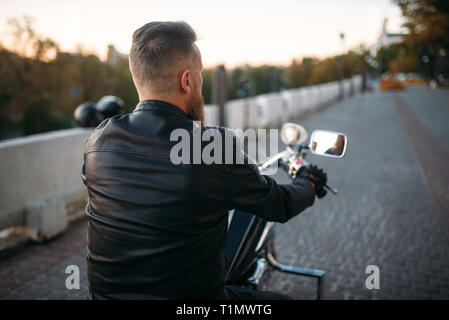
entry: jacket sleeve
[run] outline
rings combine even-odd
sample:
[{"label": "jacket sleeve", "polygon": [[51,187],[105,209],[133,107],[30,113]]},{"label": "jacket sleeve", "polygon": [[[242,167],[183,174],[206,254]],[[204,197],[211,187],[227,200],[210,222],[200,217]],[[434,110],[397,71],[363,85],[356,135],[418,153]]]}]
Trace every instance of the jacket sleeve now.
[{"label": "jacket sleeve", "polygon": [[[297,178],[293,183],[287,184],[278,184],[274,179],[269,176],[261,175],[257,167],[254,163],[243,150],[241,141],[238,136],[224,129],[223,134],[232,136],[232,142],[225,144],[225,148],[230,146],[233,150],[234,162],[239,164],[215,164],[204,167],[206,171],[201,177],[203,187],[201,191],[205,201],[205,205],[209,207],[225,208],[229,210],[234,209],[239,209],[256,215],[269,221],[281,222],[282,223],[287,221],[301,212],[314,203],[316,193],[312,182],[305,179]],[[237,161],[237,155],[240,155],[242,162]],[[226,153],[226,148],[223,153]]]},{"label": "jacket sleeve", "polygon": [[239,209],[256,215],[266,220],[284,223],[298,214],[314,203],[315,195],[315,191],[312,183],[305,179],[296,179],[294,183],[286,184],[278,184],[273,178],[260,174],[256,166],[252,164],[237,164],[233,165],[214,165],[212,171],[205,176],[205,184],[204,195],[209,205],[220,205],[228,210],[233,209]]}]

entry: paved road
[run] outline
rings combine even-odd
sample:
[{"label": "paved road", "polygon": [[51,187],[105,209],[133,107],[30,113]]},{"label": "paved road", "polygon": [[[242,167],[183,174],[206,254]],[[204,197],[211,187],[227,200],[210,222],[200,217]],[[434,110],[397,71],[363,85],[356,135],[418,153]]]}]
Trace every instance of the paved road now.
[{"label": "paved road", "polygon": [[[342,191],[339,196],[330,195],[289,222],[276,227],[277,234],[276,243],[280,261],[302,266],[325,269],[327,273],[325,292],[327,299],[449,299],[449,235],[447,226],[442,225],[442,215],[449,216],[449,211],[439,212],[430,190],[437,182],[442,189],[438,200],[448,205],[449,139],[449,91],[431,91],[423,87],[411,87],[402,93],[376,92],[358,96],[331,107],[300,122],[309,132],[316,128],[346,132],[349,141],[347,153],[344,159],[333,159],[311,156],[309,160],[325,168],[328,173],[329,183]],[[314,298],[315,280],[277,273],[271,279],[270,286],[297,299]],[[368,265],[377,265],[380,270],[380,290],[367,290],[364,282],[368,276],[365,272]],[[411,121],[401,118],[399,108],[405,106],[418,120],[422,125],[415,128],[415,136],[406,130]],[[427,157],[436,157],[438,163],[446,159],[440,171],[429,177],[429,168],[424,168],[421,163]],[[426,149],[420,156],[414,151],[423,149],[423,144]],[[428,140],[418,141],[429,132]]]},{"label": "paved road", "polygon": [[[329,159],[310,155],[309,160],[327,169],[330,184],[340,189],[340,196],[329,195],[287,223],[276,226],[276,242],[278,257],[281,262],[327,270],[325,293],[327,299],[449,299],[449,229],[446,223],[449,200],[448,156],[449,152],[449,91],[431,91],[422,87],[412,87],[401,93],[388,93],[373,92],[351,98],[299,121],[310,132],[316,128],[342,131],[348,135],[349,142],[347,154],[342,160]],[[85,251],[86,221],[81,221],[71,225],[69,230],[59,238],[42,245],[32,244],[0,262],[0,299],[84,299],[87,293]],[[315,280],[274,272],[269,279],[268,288],[281,291],[297,299],[314,299]],[[65,267],[72,264],[79,265],[81,273],[81,289],[70,291],[65,288]],[[368,290],[365,286],[367,265],[377,265],[380,270],[380,289]],[[287,178],[279,174],[281,180]]]}]

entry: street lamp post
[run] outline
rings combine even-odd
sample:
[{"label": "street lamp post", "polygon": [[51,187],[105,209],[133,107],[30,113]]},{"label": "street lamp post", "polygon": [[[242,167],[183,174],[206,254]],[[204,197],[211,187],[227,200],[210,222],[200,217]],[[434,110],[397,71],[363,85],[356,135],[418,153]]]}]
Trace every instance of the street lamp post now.
[{"label": "street lamp post", "polygon": [[366,87],[366,72],[364,54],[364,50],[361,48],[360,48],[358,53],[360,58],[360,72],[362,77],[362,81],[361,88],[362,93],[365,93]]},{"label": "street lamp post", "polygon": [[343,83],[344,71],[344,43],[345,35],[342,31],[339,35],[341,43],[341,50],[342,48],[341,59],[339,76],[340,88],[340,99],[343,99],[344,97]]},{"label": "street lamp post", "polygon": [[225,115],[225,105],[227,97],[227,86],[225,66],[221,65],[217,69],[215,75],[212,97],[213,102],[218,105],[219,113],[219,126],[226,126]]}]

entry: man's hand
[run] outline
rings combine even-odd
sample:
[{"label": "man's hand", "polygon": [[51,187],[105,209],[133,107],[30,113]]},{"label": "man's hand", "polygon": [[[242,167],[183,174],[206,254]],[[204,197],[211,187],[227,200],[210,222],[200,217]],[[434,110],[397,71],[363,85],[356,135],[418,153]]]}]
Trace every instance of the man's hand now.
[{"label": "man's hand", "polygon": [[298,178],[304,178],[310,181],[314,184],[315,188],[316,194],[319,198],[323,198],[327,193],[327,192],[324,188],[324,186],[327,182],[327,174],[321,169],[320,169],[315,165],[309,165],[308,167],[304,167],[300,172],[298,176]]}]

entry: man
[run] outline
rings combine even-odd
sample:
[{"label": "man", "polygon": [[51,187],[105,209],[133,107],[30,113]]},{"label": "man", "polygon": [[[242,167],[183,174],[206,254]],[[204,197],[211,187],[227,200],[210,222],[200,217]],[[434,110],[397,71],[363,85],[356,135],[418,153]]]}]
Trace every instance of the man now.
[{"label": "man", "polygon": [[[174,164],[170,158],[170,150],[176,142],[170,141],[170,134],[177,129],[184,129],[192,133],[195,120],[203,123],[202,68],[200,51],[195,44],[196,34],[186,22],[151,22],[135,31],[129,59],[130,68],[140,101],[133,113],[104,120],[96,129],[86,144],[84,155],[83,179],[88,189],[89,201],[86,209],[88,218],[88,242],[87,251],[89,294],[90,299],[194,299],[283,298],[279,295],[227,287],[223,283],[225,263],[223,249],[227,228],[228,210],[238,208],[272,221],[285,222],[312,204],[317,190],[321,190],[327,178],[321,170],[313,169],[314,177],[298,178],[293,184],[279,185],[271,178],[260,175],[256,167],[250,164]],[[218,131],[225,135],[230,132],[222,128]]]}]

